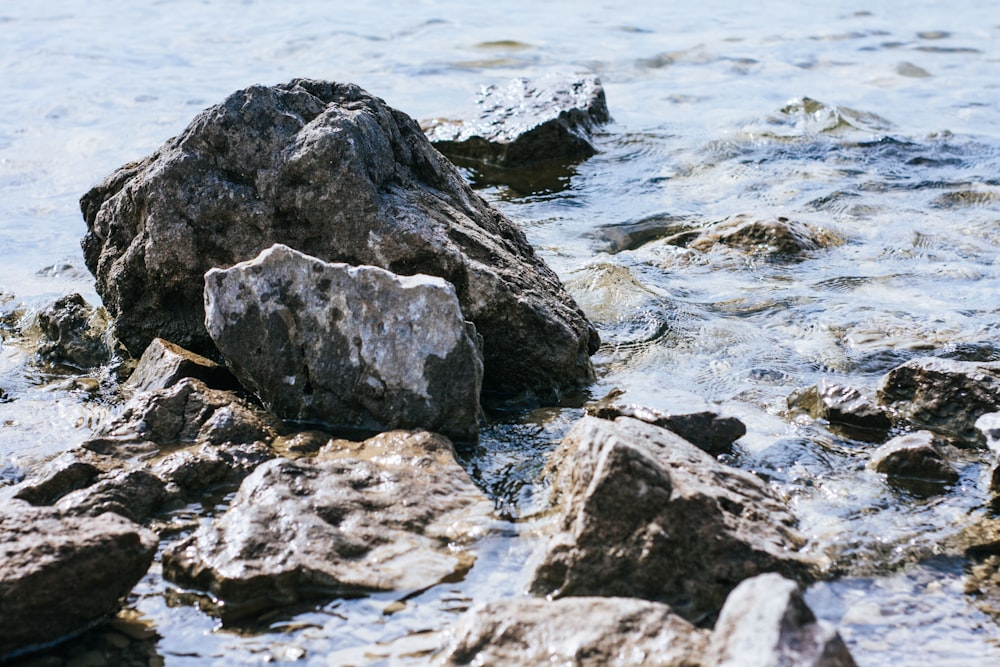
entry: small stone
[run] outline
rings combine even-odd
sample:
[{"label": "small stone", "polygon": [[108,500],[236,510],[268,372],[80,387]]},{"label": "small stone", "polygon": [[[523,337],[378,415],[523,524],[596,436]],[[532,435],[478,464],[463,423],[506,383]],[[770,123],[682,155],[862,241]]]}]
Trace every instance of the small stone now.
[{"label": "small stone", "polygon": [[155,338],[147,347],[133,372],[125,383],[129,387],[137,391],[151,391],[172,386],[182,379],[188,377],[200,379],[208,387],[216,389],[238,389],[238,382],[226,368],[207,358],[184,349],[161,338]]},{"label": "small stone", "polygon": [[892,423],[885,409],[877,405],[854,388],[821,381],[818,385],[794,392],[787,400],[788,407],[793,410],[802,410],[814,418],[826,420],[829,424],[830,430],[854,439],[872,442],[881,442],[888,436]]}]

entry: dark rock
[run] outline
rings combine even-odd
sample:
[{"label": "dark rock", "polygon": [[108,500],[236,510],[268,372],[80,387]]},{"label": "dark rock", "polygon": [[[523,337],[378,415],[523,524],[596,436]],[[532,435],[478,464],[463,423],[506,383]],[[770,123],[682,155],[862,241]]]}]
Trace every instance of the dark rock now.
[{"label": "dark rock", "polygon": [[497,667],[553,664],[586,667],[656,665],[660,667],[691,667],[701,664],[701,657],[707,649],[707,632],[698,629],[672,612],[671,608],[660,603],[628,598],[578,598],[551,601],[537,598],[498,601],[477,605],[463,616],[452,631],[452,641],[435,660],[434,665],[488,665]]},{"label": "dark rock", "polygon": [[801,410],[816,419],[827,420],[830,430],[848,437],[869,442],[881,442],[888,436],[892,423],[886,410],[872,401],[855,388],[821,381],[819,385],[794,392],[788,399],[787,404],[791,410]]},{"label": "dark rock", "polygon": [[37,507],[15,500],[0,510],[0,635],[0,661],[66,639],[87,629],[117,611],[122,599],[146,572],[153,559],[158,541],[154,534],[118,516],[107,514],[96,517],[67,516],[54,509]]},{"label": "dark rock", "polygon": [[716,667],[855,667],[855,663],[846,646],[835,628],[822,621],[818,621],[804,600],[797,584],[774,573],[760,575],[740,583],[728,597],[713,631],[707,664]]},{"label": "dark rock", "polygon": [[482,359],[474,327],[464,320],[453,286],[441,279],[421,275],[402,277],[376,267],[328,263],[277,244],[253,260],[207,273],[205,291],[206,327],[236,376],[280,418],[327,424],[371,433],[398,428],[424,428],[461,440],[475,439],[478,432],[479,400],[482,378]]},{"label": "dark rock", "polygon": [[314,460],[274,460],[262,465],[244,481],[227,512],[163,553],[164,576],[177,583],[207,592],[220,602],[217,612],[235,617],[302,600],[350,595],[369,591],[422,589],[470,567],[475,556],[460,546],[480,533],[489,522],[493,507],[454,459],[451,443],[441,436],[423,432],[390,431],[358,444],[336,441],[339,448],[325,447]]},{"label": "dark rock", "polygon": [[724,465],[670,431],[624,416],[612,422],[586,416],[571,429],[554,456],[553,489],[563,506],[557,532],[548,543],[530,586],[533,593],[557,597],[595,595],[640,597],[665,602],[688,620],[700,621],[717,611],[732,588],[745,579],[770,570],[804,580],[814,575],[814,567],[799,551],[806,540],[794,530],[794,518],[755,475]]},{"label": "dark rock", "polygon": [[220,484],[237,484],[263,463],[275,457],[274,452],[267,446],[260,442],[215,445],[206,444],[196,448],[189,448],[172,453],[154,465],[151,471],[166,483],[168,491],[185,498],[208,491]]},{"label": "dark rock", "polygon": [[41,344],[38,351],[40,356],[55,363],[63,363],[82,369],[89,369],[109,362],[112,356],[112,345],[108,328],[109,322],[105,310],[92,308],[81,295],[75,293],[64,296],[38,313],[37,320],[40,328],[47,341]]},{"label": "dark rock", "polygon": [[484,338],[485,384],[498,391],[543,390],[589,382],[594,377],[589,357],[599,346],[599,337],[552,272],[534,252],[519,229],[471,190],[454,167],[434,149],[413,120],[354,85],[302,80],[272,87],[256,86],[238,92],[196,117],[186,131],[143,160],[121,168],[83,197],[80,204],[89,230],[83,242],[85,259],[124,345],[136,356],[157,335],[210,358],[217,354],[204,326],[203,275],[208,270],[250,259],[277,242],[303,250],[325,261],[375,265],[401,275],[423,273],[443,278],[455,286],[464,315]]},{"label": "dark rock", "polygon": [[910,422],[915,427],[934,431],[951,439],[959,446],[973,446],[982,442],[974,423],[981,415],[1000,409],[1000,363],[965,362],[931,357],[913,359],[891,371],[882,378],[878,391],[879,402]]},{"label": "dark rock", "polygon": [[90,486],[106,469],[96,457],[88,452],[67,452],[48,464],[39,479],[18,489],[14,497],[25,501],[33,505],[51,505],[70,492]]},{"label": "dark rock", "polygon": [[894,478],[903,478],[944,483],[954,483],[959,479],[959,473],[945,457],[947,442],[930,431],[920,431],[899,436],[894,438],[873,452],[870,465],[876,471]]},{"label": "dark rock", "polygon": [[501,87],[493,85],[484,88],[477,97],[475,117],[464,120],[437,120],[424,123],[427,134],[436,149],[449,157],[509,168],[516,168],[549,161],[571,161],[584,159],[597,153],[592,142],[592,132],[597,126],[610,120],[603,87],[595,76],[568,77],[563,75],[549,75],[535,80],[518,78]]},{"label": "dark rock", "polygon": [[782,217],[772,220],[752,220],[741,214],[714,225],[693,240],[685,237],[682,245],[698,251],[707,251],[717,245],[729,246],[775,259],[800,257],[805,253],[840,244],[840,239],[826,231]]},{"label": "dark rock", "polygon": [[585,407],[585,412],[590,416],[613,421],[619,417],[630,417],[669,430],[713,456],[729,452],[734,442],[746,434],[746,427],[739,419],[732,417],[722,417],[716,413],[707,411],[695,413],[672,415],[642,406],[599,402]]},{"label": "dark rock", "polygon": [[67,514],[93,516],[98,516],[107,512],[114,513],[136,522],[142,522],[154,514],[166,500],[167,496],[164,482],[155,475],[143,470],[117,470],[104,475],[93,484],[69,493],[61,498],[55,503],[55,507]]},{"label": "dark rock", "polygon": [[601,244],[601,249],[611,254],[637,249],[648,243],[662,239],[673,239],[672,245],[686,245],[678,241],[682,236],[692,234],[695,239],[700,233],[691,227],[695,225],[689,217],[666,214],[658,214],[635,220],[598,226],[593,235]]},{"label": "dark rock", "polygon": [[205,357],[194,353],[160,338],[155,338],[146,348],[125,385],[137,391],[151,391],[172,386],[184,378],[196,378],[209,387],[216,389],[237,389],[239,384],[228,369]]}]

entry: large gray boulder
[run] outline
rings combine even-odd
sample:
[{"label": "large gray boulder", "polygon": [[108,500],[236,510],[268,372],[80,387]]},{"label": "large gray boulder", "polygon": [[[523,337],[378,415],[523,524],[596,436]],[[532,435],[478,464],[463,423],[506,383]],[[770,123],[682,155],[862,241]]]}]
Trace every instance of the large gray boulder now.
[{"label": "large gray boulder", "polygon": [[403,277],[376,267],[332,264],[277,244],[250,261],[207,272],[205,287],[206,327],[231,369],[247,389],[253,390],[276,415],[285,419],[322,422],[359,431],[375,432],[397,428],[425,428],[461,440],[474,439],[478,432],[479,398],[482,380],[482,359],[474,327],[465,321],[452,285],[441,279],[422,275]]},{"label": "large gray boulder", "polygon": [[202,355],[217,356],[204,324],[203,277],[210,268],[227,267],[250,258],[279,242],[327,261],[374,265],[405,276],[423,272],[454,284],[465,318],[473,322],[484,340],[485,386],[499,390],[543,390],[588,382],[594,377],[589,355],[597,350],[599,337],[548,266],[536,255],[520,230],[470,189],[455,168],[434,149],[413,120],[355,85],[298,79],[286,84],[243,89],[198,115],[187,129],[148,157],[120,168],[80,199],[88,230],[83,242],[85,260],[124,345],[136,357],[157,335]]},{"label": "large gray boulder", "polygon": [[86,518],[67,516],[55,509],[34,507],[22,501],[8,501],[0,513],[0,662],[21,653],[52,644],[80,633],[117,611],[123,598],[145,574],[153,559],[159,541],[155,534],[114,514]]},{"label": "large gray boulder", "polygon": [[389,590],[409,592],[427,587],[469,568],[475,559],[467,544],[490,525],[493,507],[455,460],[451,443],[442,436],[425,432],[391,431],[359,443],[332,441],[312,459],[276,459],[264,464],[245,479],[226,513],[163,553],[164,576],[176,583],[206,591],[221,603],[217,611],[233,617],[304,600]]},{"label": "large gray boulder", "polygon": [[666,602],[688,620],[700,621],[716,612],[732,589],[743,580],[771,570],[803,581],[814,575],[813,564],[799,552],[806,540],[794,529],[795,519],[755,475],[720,464],[711,456],[668,430],[624,416],[611,421],[586,416],[571,429],[554,455],[553,489],[563,506],[557,531],[546,545],[530,586],[534,594],[555,596],[631,596]]},{"label": "large gray boulder", "polygon": [[691,667],[702,664],[700,659],[707,649],[708,634],[673,613],[668,605],[630,598],[577,597],[551,601],[537,598],[505,600],[476,605],[463,616],[452,630],[447,644],[435,660],[434,665],[481,665],[519,667],[533,665],[570,665],[589,667],[655,665],[659,667]]}]

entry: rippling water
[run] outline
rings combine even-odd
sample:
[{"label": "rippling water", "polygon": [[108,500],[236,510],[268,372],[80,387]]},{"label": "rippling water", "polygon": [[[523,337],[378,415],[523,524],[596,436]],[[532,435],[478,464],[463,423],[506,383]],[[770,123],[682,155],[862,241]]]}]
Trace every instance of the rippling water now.
[{"label": "rippling water", "polygon": [[[787,499],[840,578],[811,587],[807,597],[819,615],[839,623],[859,665],[994,665],[1000,658],[1000,629],[988,603],[967,593],[969,563],[947,554],[949,541],[987,515],[983,454],[966,451],[960,481],[947,494],[926,498],[889,486],[864,467],[870,447],[785,415],[788,393],[826,377],[871,392],[882,373],[913,356],[929,354],[963,359],[1000,360],[1000,78],[1000,8],[979,2],[739,3],[728,0],[645,7],[593,2],[432,2],[282,3],[183,0],[139,3],[56,1],[0,7],[0,334],[0,489],[79,440],[117,408],[112,388],[85,395],[65,384],[67,377],[32,362],[29,344],[11,335],[15,323],[69,290],[97,300],[78,245],[85,230],[76,199],[117,166],[147,154],[181,130],[199,110],[252,83],[276,83],[300,76],[357,82],[417,118],[447,116],[470,105],[479,86],[554,71],[594,71],[605,83],[613,121],[598,138],[599,155],[569,170],[514,187],[466,173],[486,197],[519,223],[603,331],[594,399],[618,388],[627,400],[675,412],[709,405],[749,424],[734,462],[765,475]],[[573,406],[509,412],[486,431],[480,449],[464,453],[470,470],[496,502],[504,528],[478,546],[479,561],[463,581],[438,586],[402,601],[392,594],[340,601],[240,628],[224,628],[152,571],[128,606],[158,635],[151,649],[169,664],[211,665],[301,659],[310,664],[364,663],[407,654],[415,663],[470,601],[518,594],[546,496],[538,477],[546,455],[581,411]],[[784,217],[819,229],[830,243],[794,261],[720,247],[699,251],[669,242],[670,234],[702,228],[736,215],[765,220]]]}]

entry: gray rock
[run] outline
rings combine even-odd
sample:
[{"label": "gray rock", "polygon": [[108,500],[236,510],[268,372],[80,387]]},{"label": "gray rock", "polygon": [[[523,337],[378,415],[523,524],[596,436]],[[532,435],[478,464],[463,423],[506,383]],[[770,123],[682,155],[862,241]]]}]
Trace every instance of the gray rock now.
[{"label": "gray rock", "polygon": [[687,234],[681,234],[676,244],[700,251],[707,251],[718,245],[729,246],[775,259],[796,259],[809,252],[842,243],[840,239],[830,232],[782,217],[772,220],[753,220],[741,214],[714,225],[693,239]]},{"label": "gray rock", "polygon": [[103,475],[91,485],[71,492],[62,497],[55,503],[55,507],[67,514],[91,516],[98,516],[107,512],[117,514],[132,521],[141,522],[153,515],[167,499],[165,484],[159,477],[145,470],[116,470]]},{"label": "gray rock", "polygon": [[123,598],[146,572],[153,559],[158,541],[156,535],[116,515],[106,514],[96,517],[69,517],[54,509],[35,507],[15,499],[0,510],[0,660],[62,641],[82,632],[117,611]]},{"label": "gray rock", "polygon": [[959,478],[959,473],[946,457],[947,442],[930,431],[920,431],[899,436],[894,438],[877,449],[872,453],[870,465],[877,472],[886,474],[892,478],[901,478],[943,483],[955,483]]},{"label": "gray rock", "polygon": [[110,362],[112,355],[112,345],[109,330],[109,320],[104,309],[91,307],[81,295],[74,293],[62,297],[38,313],[37,322],[46,340],[38,347],[40,356],[52,362],[66,364],[82,369],[89,369]]},{"label": "gray rock", "polygon": [[261,253],[259,257],[224,270],[214,269],[205,276],[206,327],[236,376],[280,418],[310,422],[318,421],[363,432],[375,432],[398,428],[424,428],[462,440],[474,439],[478,433],[479,397],[482,380],[482,360],[474,327],[464,320],[453,286],[441,279],[421,275],[402,277],[376,267],[327,263],[279,244]]},{"label": "gray rock", "polygon": [[451,641],[435,660],[434,665],[480,665],[521,667],[527,665],[571,665],[587,667],[655,665],[659,667],[691,667],[701,664],[701,657],[707,649],[707,632],[698,629],[672,612],[666,604],[628,598],[586,598],[578,597],[552,601],[536,598],[499,601],[476,605],[462,617],[452,631]]},{"label": "gray rock", "polygon": [[484,338],[485,385],[494,390],[545,390],[589,382],[594,376],[589,357],[599,346],[599,337],[553,273],[534,252],[518,228],[471,190],[456,169],[432,147],[413,120],[355,85],[297,80],[273,87],[256,86],[236,92],[220,104],[201,113],[182,134],[145,159],[122,167],[80,199],[88,231],[82,243],[87,266],[96,277],[96,288],[116,322],[118,337],[136,357],[157,336],[212,358],[217,354],[204,326],[203,277],[207,270],[250,259],[277,242],[329,261],[374,265],[401,275],[422,273],[443,278],[455,286],[464,315]]},{"label": "gray rock", "polygon": [[708,411],[676,415],[663,412],[643,406],[618,404],[611,402],[600,402],[584,407],[587,415],[612,421],[620,417],[630,417],[669,430],[708,453],[715,456],[731,451],[733,443],[746,434],[746,427],[739,419],[732,417],[723,417],[716,413]]},{"label": "gray rock", "polygon": [[125,384],[136,391],[151,391],[171,387],[182,379],[187,377],[199,379],[209,387],[217,389],[236,389],[239,385],[228,369],[205,357],[194,353],[161,338],[154,338],[144,351],[137,365]]},{"label": "gray rock", "polygon": [[86,451],[79,452],[71,451],[57,457],[44,468],[39,478],[20,487],[13,496],[34,505],[51,505],[69,493],[92,485],[102,473],[111,467],[102,462],[98,456]]},{"label": "gray rock", "polygon": [[226,443],[220,445],[206,444],[174,452],[159,461],[152,467],[151,472],[165,483],[168,494],[184,497],[191,497],[210,490],[221,484],[237,484],[263,463],[276,457],[275,453],[262,442],[232,444]]},{"label": "gray rock", "polygon": [[985,441],[993,456],[993,461],[990,468],[989,485],[990,492],[995,495],[1000,493],[1000,412],[985,413],[977,419],[974,425]]},{"label": "gray rock", "polygon": [[818,385],[794,392],[787,400],[788,407],[792,410],[801,410],[816,419],[826,420],[831,431],[859,440],[871,442],[881,442],[888,436],[892,423],[886,410],[854,388],[822,381]]},{"label": "gray rock", "polygon": [[338,441],[320,451],[315,460],[274,460],[262,465],[244,481],[225,514],[166,551],[163,556],[164,576],[178,584],[206,591],[221,603],[216,611],[232,618],[297,601],[387,590],[412,591],[430,586],[471,566],[475,555],[461,547],[488,526],[493,507],[455,460],[449,440],[427,432],[390,431],[358,444]]},{"label": "gray rock", "polygon": [[533,593],[557,597],[597,595],[638,597],[666,602],[688,620],[699,621],[718,611],[728,593],[742,580],[772,570],[804,581],[814,575],[814,566],[799,552],[806,540],[794,530],[794,518],[755,475],[717,463],[714,458],[671,432],[635,419],[620,416],[614,422],[585,416],[570,430],[554,456],[553,490],[563,505],[557,531],[546,545],[530,586]]},{"label": "gray rock", "polygon": [[1000,363],[965,362],[934,357],[914,359],[892,370],[882,378],[878,391],[879,402],[887,406],[917,428],[928,429],[952,439],[957,445],[972,446],[981,443],[980,435],[975,427],[976,420],[982,415],[1000,409]]},{"label": "gray rock", "polygon": [[817,619],[803,599],[798,584],[773,573],[761,575],[740,583],[728,597],[712,632],[711,647],[706,664],[712,667],[855,667],[855,663],[841,637],[831,625]]},{"label": "gray rock", "polygon": [[484,88],[477,97],[474,117],[461,120],[436,120],[423,123],[433,146],[447,156],[494,166],[513,168],[556,160],[571,161],[584,159],[597,153],[592,142],[592,132],[597,126],[610,120],[603,87],[597,77],[585,75],[573,77],[554,74],[535,79],[517,78],[502,86],[492,85]]}]

